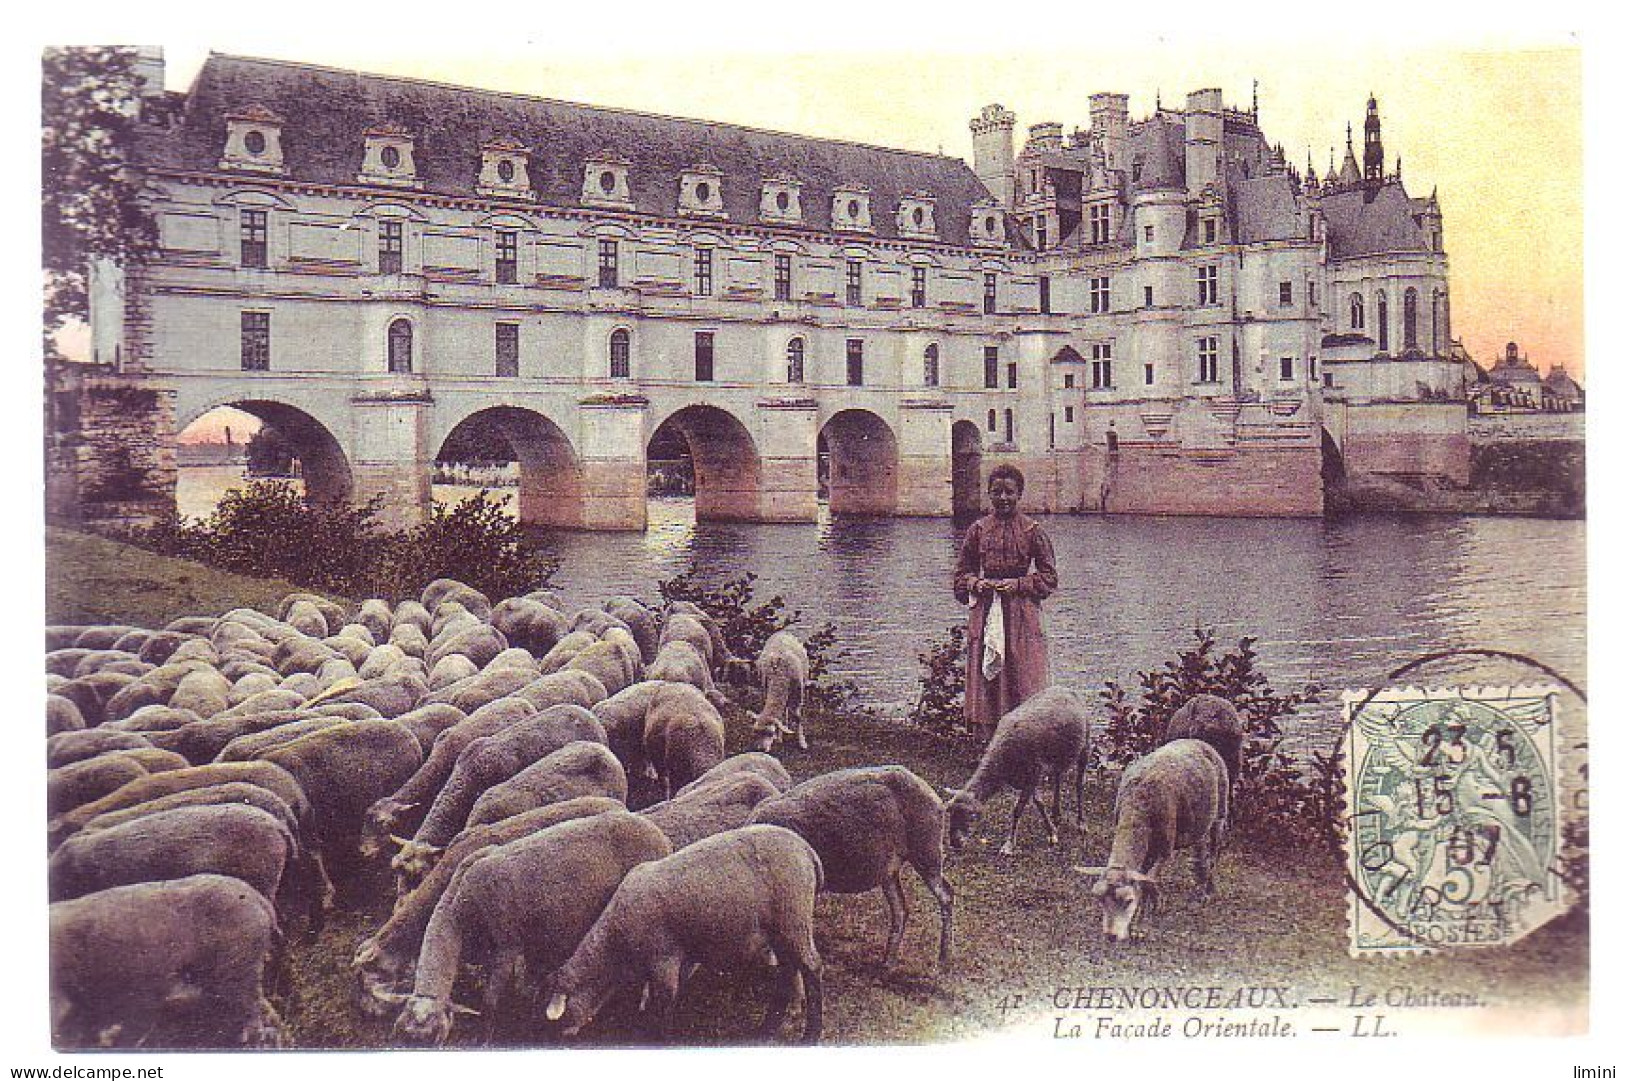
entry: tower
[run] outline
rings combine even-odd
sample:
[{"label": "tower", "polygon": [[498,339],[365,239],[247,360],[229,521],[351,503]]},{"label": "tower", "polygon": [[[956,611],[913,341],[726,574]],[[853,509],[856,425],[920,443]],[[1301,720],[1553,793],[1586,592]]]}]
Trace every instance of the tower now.
[{"label": "tower", "polygon": [[1108,169],[1124,169],[1125,148],[1128,128],[1128,95],[1119,93],[1095,93],[1089,97],[1089,110],[1092,138],[1104,151]]},{"label": "tower", "polygon": [[979,116],[971,120],[969,125],[973,138],[973,170],[998,202],[1007,209],[1013,207],[1015,194],[1014,131],[1017,116],[997,103],[983,107]]},{"label": "tower", "polygon": [[1223,184],[1221,161],[1223,134],[1223,93],[1217,89],[1203,89],[1188,94],[1185,115],[1186,186],[1189,193],[1196,195],[1209,185],[1217,187]]},{"label": "tower", "polygon": [[1381,138],[1381,125],[1377,101],[1373,94],[1368,100],[1365,125],[1364,160],[1364,177],[1369,182],[1380,182],[1383,178],[1383,168],[1384,154]]}]

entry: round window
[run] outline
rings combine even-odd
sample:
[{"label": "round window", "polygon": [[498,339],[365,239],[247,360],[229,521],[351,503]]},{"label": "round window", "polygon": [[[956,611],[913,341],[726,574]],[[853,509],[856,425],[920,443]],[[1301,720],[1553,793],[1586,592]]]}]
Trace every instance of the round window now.
[{"label": "round window", "polygon": [[500,180],[505,183],[510,183],[514,180],[516,169],[511,159],[501,159],[497,166],[497,174]]},{"label": "round window", "polygon": [[399,150],[393,145],[383,147],[380,153],[380,160],[384,167],[391,170],[397,169],[401,162],[401,156]]},{"label": "round window", "polygon": [[705,182],[699,182],[695,188],[695,193],[697,201],[701,203],[706,203],[710,201],[711,195],[711,190],[709,184]]},{"label": "round window", "polygon": [[847,208],[848,217],[855,220],[859,217],[860,205],[858,201],[854,199],[848,201]]},{"label": "round window", "polygon": [[915,207],[912,213],[913,223],[917,228],[923,226],[924,216],[923,208]]},{"label": "round window", "polygon": [[250,154],[256,156],[263,154],[266,149],[267,143],[264,134],[258,130],[250,130],[244,136],[243,142],[245,150]]},{"label": "round window", "polygon": [[605,171],[600,174],[600,186],[603,192],[608,193],[613,193],[616,186],[616,182],[614,173],[609,171]]},{"label": "round window", "polygon": [[790,198],[788,192],[780,191],[776,197],[776,205],[781,212],[788,211],[790,204]]}]

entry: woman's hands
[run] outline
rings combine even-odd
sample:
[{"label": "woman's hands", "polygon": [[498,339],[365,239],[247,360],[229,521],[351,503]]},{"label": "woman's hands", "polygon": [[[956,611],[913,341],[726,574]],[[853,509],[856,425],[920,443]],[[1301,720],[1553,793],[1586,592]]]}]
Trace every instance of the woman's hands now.
[{"label": "woman's hands", "polygon": [[972,584],[971,591],[976,596],[985,596],[991,593],[1010,594],[1015,593],[1019,585],[1019,579],[978,579]]}]

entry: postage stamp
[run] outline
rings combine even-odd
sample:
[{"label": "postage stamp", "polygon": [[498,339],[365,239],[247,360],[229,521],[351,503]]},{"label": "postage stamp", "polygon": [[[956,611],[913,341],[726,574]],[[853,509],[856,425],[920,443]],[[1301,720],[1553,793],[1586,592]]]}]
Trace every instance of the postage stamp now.
[{"label": "postage stamp", "polygon": [[1402,688],[1344,694],[1346,728],[1344,770],[1349,821],[1345,844],[1348,877],[1350,950],[1355,956],[1461,947],[1497,946],[1512,943],[1565,911],[1567,896],[1556,862],[1565,808],[1556,687],[1526,686],[1511,688]]}]

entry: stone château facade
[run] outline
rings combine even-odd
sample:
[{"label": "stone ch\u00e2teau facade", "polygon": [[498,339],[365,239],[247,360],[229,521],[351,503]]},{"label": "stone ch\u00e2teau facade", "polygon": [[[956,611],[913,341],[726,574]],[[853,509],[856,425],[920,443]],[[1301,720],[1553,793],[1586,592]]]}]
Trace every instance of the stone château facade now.
[{"label": "stone ch\u00e2teau facade", "polygon": [[161,255],[137,274],[101,267],[93,293],[96,356],[172,392],[177,426],[227,403],[262,416],[298,446],[312,497],[347,501],[379,495],[407,522],[427,507],[431,460],[460,424],[479,423],[502,433],[521,460],[521,513],[530,520],[596,529],[644,524],[645,448],[664,425],[683,434],[694,456],[700,516],[795,521],[817,516],[819,455],[828,454],[833,512],[930,515],[977,507],[986,467],[1011,460],[1027,471],[1029,505],[1039,510],[1276,515],[1319,515],[1325,471],[1466,479],[1464,364],[1450,352],[1448,278],[1437,199],[1412,199],[1385,164],[1375,100],[1369,105],[1362,168],[1351,144],[1336,175],[1301,177],[1263,137],[1256,111],[1230,108],[1215,89],[1133,120],[1125,95],[1094,95],[1087,130],[1038,123],[1016,154],[1012,113],[992,105],[971,121],[975,161],[282,62],[211,55],[188,92],[163,93],[161,62],[153,58],[137,156],[160,228]]}]

